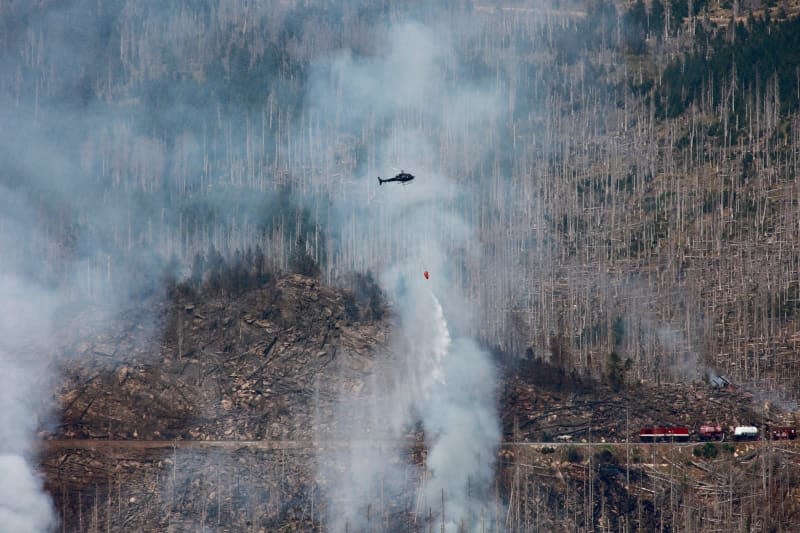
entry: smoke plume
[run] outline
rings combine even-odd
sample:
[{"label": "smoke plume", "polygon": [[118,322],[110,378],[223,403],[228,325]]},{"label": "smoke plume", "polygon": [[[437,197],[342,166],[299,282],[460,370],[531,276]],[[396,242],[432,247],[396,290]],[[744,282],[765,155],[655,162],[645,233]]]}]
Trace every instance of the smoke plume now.
[{"label": "smoke plume", "polygon": [[[499,431],[494,402],[495,373],[489,356],[471,337],[477,319],[456,276],[463,261],[477,249],[475,233],[461,211],[475,199],[444,174],[437,149],[442,128],[454,128],[462,143],[470,143],[476,158],[486,149],[473,133],[499,114],[498,93],[484,89],[479,83],[456,86],[447,80],[446,72],[452,68],[453,54],[446,32],[413,21],[386,29],[391,47],[378,57],[358,58],[346,52],[316,66],[309,92],[307,112],[321,114],[321,122],[330,126],[328,140],[333,143],[336,135],[374,133],[378,138],[365,138],[378,158],[356,170],[358,177],[343,195],[336,190],[325,191],[334,201],[334,216],[326,230],[332,233],[334,262],[356,270],[376,272],[396,314],[396,331],[390,351],[380,355],[373,386],[363,398],[343,398],[339,425],[345,438],[351,439],[350,448],[333,462],[343,467],[322,469],[321,478],[329,480],[329,523],[335,531],[368,527],[371,513],[382,507],[380,494],[417,494],[411,508],[422,521],[430,518],[452,530],[462,526],[476,528],[490,511],[487,501]],[[378,447],[363,442],[368,437],[377,442],[401,443],[418,422],[422,427],[429,452],[421,471],[403,459],[402,444]],[[378,187],[375,175],[387,177],[401,168],[417,176],[409,185],[388,183]],[[389,118],[398,126],[383,134],[378,125]],[[327,109],[346,110],[333,117],[325,115]],[[425,269],[431,273],[429,281],[422,276]]]},{"label": "smoke plume", "polygon": [[43,493],[41,481],[29,462],[33,458],[35,431],[49,414],[45,400],[48,395],[48,378],[52,346],[48,341],[52,333],[49,322],[53,299],[49,294],[28,285],[24,281],[8,275],[0,274],[0,300],[4,309],[0,316],[0,403],[3,407],[0,413],[0,529],[7,531],[34,532],[49,531],[55,524],[54,514],[48,497]]}]

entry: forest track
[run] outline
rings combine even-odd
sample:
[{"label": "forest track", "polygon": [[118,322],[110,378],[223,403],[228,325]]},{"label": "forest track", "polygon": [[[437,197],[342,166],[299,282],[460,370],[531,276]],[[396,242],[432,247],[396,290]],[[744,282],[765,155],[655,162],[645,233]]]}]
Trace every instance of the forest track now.
[{"label": "forest track", "polygon": [[[343,447],[353,444],[380,446],[398,445],[398,441],[357,440],[353,441],[337,440],[315,441],[281,440],[134,440],[76,439],[43,440],[43,448],[48,451],[60,450],[83,449],[97,450],[106,449],[122,450],[172,449],[226,449],[235,450],[245,448],[267,450],[302,450],[326,448]],[[414,444],[410,439],[406,444]]]},{"label": "forest track", "polygon": [[[106,449],[123,450],[172,449],[226,449],[235,450],[244,448],[268,450],[302,450],[347,447],[351,445],[385,447],[401,445],[411,446],[421,444],[413,439],[401,440],[374,440],[368,439],[311,441],[289,440],[116,440],[94,439],[55,439],[42,441],[43,450],[49,451],[79,449],[101,450]],[[523,442],[505,441],[498,444],[502,448],[529,447],[550,447],[554,448],[571,447],[618,447],[625,446],[690,447],[705,444],[705,442],[643,442],[637,441],[623,442]],[[794,448],[798,446],[798,441],[727,441],[723,443],[737,444],[764,445],[768,443]],[[717,444],[723,444],[718,441],[712,441]]]}]

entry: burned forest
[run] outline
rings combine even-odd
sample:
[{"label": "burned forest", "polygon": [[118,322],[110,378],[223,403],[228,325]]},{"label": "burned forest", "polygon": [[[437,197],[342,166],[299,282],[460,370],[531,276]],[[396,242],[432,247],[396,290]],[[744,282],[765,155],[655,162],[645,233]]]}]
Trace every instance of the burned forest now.
[{"label": "burned forest", "polygon": [[800,529],[800,370],[800,2],[793,0],[238,1],[0,1],[0,510],[0,531],[420,531],[792,531]]}]

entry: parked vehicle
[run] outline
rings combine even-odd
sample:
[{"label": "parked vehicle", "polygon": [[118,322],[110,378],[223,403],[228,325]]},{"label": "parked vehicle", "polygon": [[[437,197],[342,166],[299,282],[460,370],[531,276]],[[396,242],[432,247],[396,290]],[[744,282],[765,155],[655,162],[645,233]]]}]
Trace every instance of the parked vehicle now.
[{"label": "parked vehicle", "polygon": [[797,431],[795,428],[782,426],[780,427],[775,427],[771,428],[770,435],[773,440],[793,440],[797,438]]},{"label": "parked vehicle", "polygon": [[641,429],[639,436],[641,441],[671,441],[684,442],[689,440],[689,431],[687,427],[669,426],[655,426],[653,427],[645,428]]},{"label": "parked vehicle", "polygon": [[736,426],[734,429],[734,435],[733,433],[734,440],[758,440],[758,429],[754,426]]},{"label": "parked vehicle", "polygon": [[723,428],[719,425],[704,424],[699,427],[697,434],[699,440],[703,441],[707,441],[716,440],[720,441],[724,440],[724,435]]},{"label": "parked vehicle", "polygon": [[[722,425],[705,423],[698,426],[696,431],[690,432],[688,428],[681,426],[655,426],[642,428],[639,432],[639,439],[643,442],[686,442],[690,440],[705,441],[723,441],[727,438],[737,441],[748,441],[757,440],[761,437],[757,426],[745,425],[736,426],[732,432],[726,432]],[[765,433],[766,437],[775,440],[795,440],[798,436],[798,429],[788,426],[774,426]]]}]

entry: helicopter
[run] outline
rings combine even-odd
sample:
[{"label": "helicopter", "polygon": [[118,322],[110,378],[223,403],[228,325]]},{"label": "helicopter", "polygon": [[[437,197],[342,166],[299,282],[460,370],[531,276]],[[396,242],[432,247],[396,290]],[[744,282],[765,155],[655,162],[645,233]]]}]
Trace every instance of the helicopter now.
[{"label": "helicopter", "polygon": [[379,186],[386,182],[395,182],[406,183],[416,178],[412,174],[404,172],[402,169],[398,174],[391,178],[383,179],[378,176]]}]

